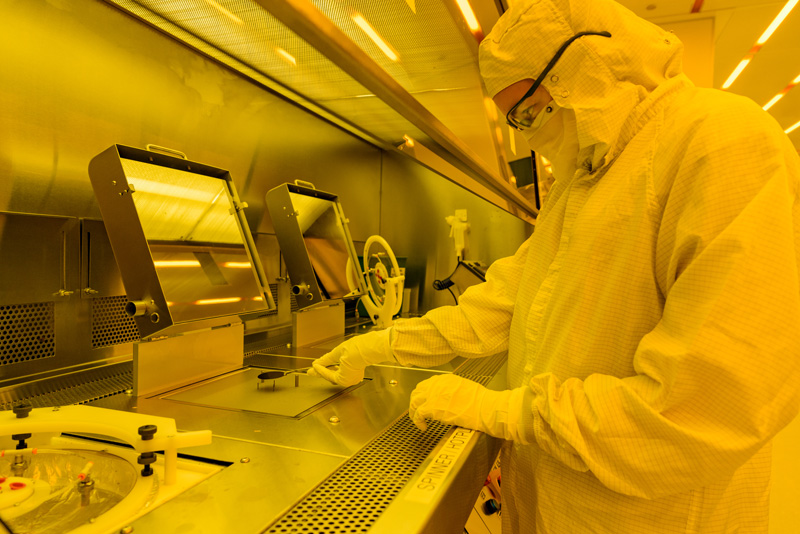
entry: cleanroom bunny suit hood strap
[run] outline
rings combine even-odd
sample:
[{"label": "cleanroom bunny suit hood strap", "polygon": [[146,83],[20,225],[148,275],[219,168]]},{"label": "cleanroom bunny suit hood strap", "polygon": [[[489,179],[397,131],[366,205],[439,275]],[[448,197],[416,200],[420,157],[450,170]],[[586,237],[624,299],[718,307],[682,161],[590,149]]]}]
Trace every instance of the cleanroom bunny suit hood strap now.
[{"label": "cleanroom bunny suit hood strap", "polygon": [[575,40],[566,50],[542,83],[558,106],[573,110],[576,120],[579,151],[582,161],[578,161],[578,166],[595,170],[614,159],[638,130],[637,125],[663,90],[655,91],[669,79],[679,77],[676,84],[690,83],[681,73],[682,43],[673,35],[645,21],[611,0],[517,0],[499,20],[480,46],[480,70],[490,97],[516,82],[525,79],[536,79],[563,43],[578,33],[608,31],[612,37],[588,35]]}]

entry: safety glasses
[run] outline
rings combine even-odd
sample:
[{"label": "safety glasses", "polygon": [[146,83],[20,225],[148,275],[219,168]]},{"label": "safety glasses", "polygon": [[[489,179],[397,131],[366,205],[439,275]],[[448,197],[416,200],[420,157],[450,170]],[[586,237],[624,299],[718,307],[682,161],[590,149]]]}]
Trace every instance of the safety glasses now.
[{"label": "safety glasses", "polygon": [[521,104],[532,95],[541,84],[546,76],[566,50],[568,46],[578,38],[589,35],[594,35],[606,37],[612,37],[608,31],[594,32],[587,31],[578,33],[563,43],[556,53],[546,66],[542,72],[525,94],[506,114],[506,121],[508,125],[518,130],[523,130],[531,126],[535,117],[530,113],[529,108],[521,107]]}]

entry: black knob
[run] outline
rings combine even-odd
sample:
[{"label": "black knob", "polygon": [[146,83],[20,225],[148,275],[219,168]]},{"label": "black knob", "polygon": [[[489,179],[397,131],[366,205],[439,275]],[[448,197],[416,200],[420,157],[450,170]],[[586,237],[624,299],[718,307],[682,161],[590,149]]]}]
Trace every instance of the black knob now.
[{"label": "black knob", "polygon": [[26,440],[33,436],[29,433],[22,434],[18,434],[12,435],[12,439],[18,441],[16,448],[18,450],[26,449],[27,445]]},{"label": "black knob", "polygon": [[157,430],[157,425],[144,425],[138,428],[138,432],[142,439],[143,440],[152,440]]},{"label": "black knob", "polygon": [[150,464],[154,463],[157,459],[155,453],[151,452],[147,452],[139,455],[137,459],[137,463],[144,466],[141,472],[142,476],[147,477],[151,476],[154,472]]},{"label": "black knob", "polygon": [[13,407],[13,412],[17,418],[26,418],[32,410],[32,406],[29,404],[23,403]]},{"label": "black knob", "polygon": [[491,515],[499,511],[501,507],[500,503],[494,499],[489,499],[483,503],[483,511],[486,516]]}]

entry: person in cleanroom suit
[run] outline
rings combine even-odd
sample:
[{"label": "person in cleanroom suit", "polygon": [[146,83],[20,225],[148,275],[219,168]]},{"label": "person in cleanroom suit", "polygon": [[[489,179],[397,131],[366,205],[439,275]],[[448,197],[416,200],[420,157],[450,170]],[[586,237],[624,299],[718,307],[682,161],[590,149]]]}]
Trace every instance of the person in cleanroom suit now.
[{"label": "person in cleanroom suit", "polygon": [[[420,318],[398,321],[393,328],[353,338],[316,362],[314,372],[342,385],[360,381],[365,365],[393,359],[405,365],[436,366],[456,356],[474,358],[508,351],[508,391],[494,392],[464,378],[445,374],[421,382],[411,396],[410,417],[423,429],[427,418],[480,430],[503,439],[503,533],[767,533],[771,440],[800,410],[800,205],[798,201],[800,161],[794,147],[773,119],[750,100],[715,90],[696,88],[681,71],[682,43],[675,37],[608,0],[517,0],[480,45],[480,68],[487,90],[512,125],[519,127],[533,149],[552,161],[555,179],[532,235],[513,256],[493,263],[485,283],[466,290],[457,306],[440,307]],[[518,105],[539,78],[540,85]],[[322,366],[339,362],[336,372]]]}]

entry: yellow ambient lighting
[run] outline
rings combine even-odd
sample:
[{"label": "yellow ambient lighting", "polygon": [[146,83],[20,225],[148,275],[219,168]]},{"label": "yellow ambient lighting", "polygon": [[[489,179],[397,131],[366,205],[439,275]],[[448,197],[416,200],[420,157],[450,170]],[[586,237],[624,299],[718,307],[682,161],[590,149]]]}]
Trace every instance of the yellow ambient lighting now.
[{"label": "yellow ambient lighting", "polygon": [[196,260],[160,260],[153,262],[155,267],[159,268],[170,267],[200,267],[200,262]]},{"label": "yellow ambient lighting", "polygon": [[784,7],[766,30],[757,41],[757,45],[763,45],[770,37],[787,16],[797,4],[799,0],[789,0]]},{"label": "yellow ambient lighting", "polygon": [[239,297],[232,297],[228,298],[206,299],[195,301],[194,304],[199,305],[207,305],[220,304],[240,302],[242,299]]},{"label": "yellow ambient lighting", "polygon": [[244,268],[248,269],[252,267],[250,262],[224,262],[222,265],[227,268]]},{"label": "yellow ambient lighting", "polygon": [[257,296],[252,298],[253,301],[262,301],[264,300],[263,297],[259,296]]},{"label": "yellow ambient lighting", "polygon": [[784,93],[780,93],[771,99],[763,108],[765,111],[768,110],[784,96]]},{"label": "yellow ambient lighting", "polygon": [[785,129],[785,133],[788,134],[792,132],[799,127],[800,127],[800,121],[791,126],[786,131]]},{"label": "yellow ambient lighting", "polygon": [[473,10],[471,6],[467,0],[457,0],[458,5],[470,30],[474,33],[479,32],[481,29]]},{"label": "yellow ambient lighting", "polygon": [[749,63],[751,59],[743,59],[739,64],[721,88],[726,89],[732,85],[735,80]]},{"label": "yellow ambient lighting", "polygon": [[282,48],[276,47],[276,52],[283,58],[288,62],[295,66],[296,66],[296,59],[290,54],[283,49]]},{"label": "yellow ambient lighting", "polygon": [[203,190],[149,180],[131,176],[128,176],[128,182],[135,187],[136,192],[147,193],[200,202],[204,204],[214,204],[220,197],[223,191],[221,183],[219,191],[213,191]]},{"label": "yellow ambient lighting", "polygon": [[492,99],[488,97],[484,97],[484,104],[486,111],[488,115],[493,122],[498,120],[497,108]]},{"label": "yellow ambient lighting", "polygon": [[799,75],[791,82],[794,84],[800,83],[800,75]]},{"label": "yellow ambient lighting", "polygon": [[214,0],[205,0],[207,4],[208,4],[216,9],[221,13],[230,19],[237,24],[242,25],[243,21],[238,17],[222,6]]},{"label": "yellow ambient lighting", "polygon": [[386,42],[381,37],[369,23],[365,20],[361,14],[355,13],[357,14],[352,15],[352,19],[367,35],[391,61],[398,61],[398,56]]}]

